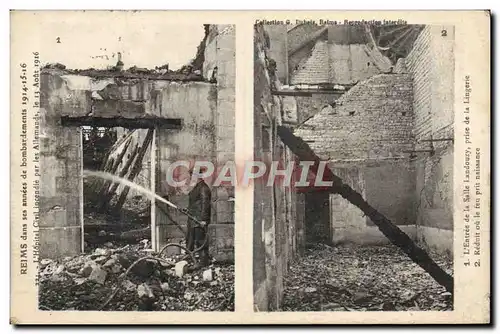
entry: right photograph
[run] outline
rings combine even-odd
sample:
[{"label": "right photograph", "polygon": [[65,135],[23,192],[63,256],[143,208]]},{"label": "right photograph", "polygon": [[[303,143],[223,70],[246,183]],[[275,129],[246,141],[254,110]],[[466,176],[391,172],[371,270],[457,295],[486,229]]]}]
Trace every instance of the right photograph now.
[{"label": "right photograph", "polygon": [[257,167],[267,169],[254,181],[253,268],[254,310],[258,312],[281,311],[453,311],[453,200],[455,55],[454,26],[406,24],[402,22],[354,21],[333,22],[298,21],[293,24],[265,21],[254,26],[254,160]]}]

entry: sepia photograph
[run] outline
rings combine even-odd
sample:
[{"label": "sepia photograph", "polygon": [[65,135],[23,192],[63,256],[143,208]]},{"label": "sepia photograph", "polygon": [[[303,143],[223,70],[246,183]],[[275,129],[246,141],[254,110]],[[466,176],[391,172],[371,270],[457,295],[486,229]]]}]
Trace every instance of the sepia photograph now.
[{"label": "sepia photograph", "polygon": [[59,12],[42,23],[47,38],[39,55],[39,113],[33,118],[39,150],[36,160],[37,172],[40,176],[36,193],[39,210],[36,214],[39,246],[35,253],[38,265],[39,310],[168,311],[234,311],[234,187],[216,186],[207,180],[209,166],[219,165],[234,156],[235,25],[198,24],[174,25],[162,20],[151,20],[139,13],[123,13],[125,20],[110,22],[105,12],[100,16],[81,11],[69,25],[51,19],[63,14]]},{"label": "sepia photograph", "polygon": [[418,25],[387,21],[333,22],[322,24],[320,20],[293,24],[262,22],[254,27],[254,160],[263,161],[268,170],[254,185],[254,221],[253,270],[254,308],[258,311],[453,311],[453,218],[454,112],[454,26]]}]

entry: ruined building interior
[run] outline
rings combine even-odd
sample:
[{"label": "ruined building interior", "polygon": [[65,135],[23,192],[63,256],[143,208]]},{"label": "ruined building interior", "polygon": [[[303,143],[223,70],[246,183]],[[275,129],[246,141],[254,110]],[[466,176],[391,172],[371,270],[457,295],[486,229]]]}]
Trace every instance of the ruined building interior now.
[{"label": "ruined building interior", "polygon": [[[435,254],[451,257],[453,245],[453,92],[454,76],[453,47],[454,27],[409,25],[378,27],[303,24],[293,26],[255,25],[254,48],[254,133],[255,159],[265,161],[275,160],[290,161],[297,159],[277,133],[278,126],[287,127],[323,160],[327,161],[331,171],[362,196],[372,206],[396,225],[421,247]],[[382,246],[391,243],[372,221],[356,206],[338,194],[322,191],[297,192],[283,186],[266,187],[256,183],[254,195],[254,306],[259,311],[282,310],[286,300],[286,282],[294,263],[301,260],[307,245],[322,244],[332,247],[344,244]],[[297,299],[300,291],[292,290]]]},{"label": "ruined building interior", "polygon": [[[47,274],[52,263],[57,273],[57,261],[97,251],[108,257],[111,251],[104,249],[108,246],[118,248],[126,244],[147,244],[146,250],[157,252],[168,243],[183,243],[185,236],[172,219],[185,228],[188,216],[164,206],[154,198],[125,185],[93,177],[84,177],[86,169],[105,171],[133,182],[165,198],[182,208],[188,207],[188,189],[171,189],[166,186],[166,173],[169,163],[179,160],[196,161],[211,161],[216,167],[234,159],[235,86],[235,30],[233,25],[204,25],[205,33],[191,62],[178,70],[169,69],[167,65],[151,69],[123,66],[127,59],[119,59],[116,67],[105,69],[68,69],[62,64],[54,63],[46,65],[41,74],[41,164],[43,172],[40,182],[40,259],[50,259],[41,267],[41,275]],[[234,260],[234,189],[229,187],[213,187],[212,192],[211,223],[208,227],[210,254],[216,262],[233,264]],[[41,288],[40,304],[50,308],[67,308],[69,304],[55,301],[51,285],[70,277],[70,263],[59,266],[68,273],[49,276],[46,285]],[[106,276],[103,270],[97,270],[93,254],[92,261],[75,259],[69,262],[92,262],[90,281],[94,272],[105,276],[94,278],[102,285]],[[75,299],[76,307],[85,309],[92,308],[103,301],[86,302],[77,296],[69,296]],[[181,248],[171,247],[165,250],[167,256],[179,255]],[[112,306],[118,309],[137,306],[117,304]],[[130,231],[124,231],[125,223],[134,225]],[[209,309],[214,306],[204,305],[198,301],[198,307]],[[183,289],[177,289],[181,299],[185,298]],[[172,305],[164,301],[165,305],[156,305],[158,309]],[[218,305],[227,308],[234,307],[234,299],[231,305]],[[191,307],[187,301],[179,309]],[[130,221],[133,214],[140,222]],[[195,299],[185,299],[194,305]]]},{"label": "ruined building interior", "polygon": [[[126,71],[88,70],[70,70],[60,66],[47,66],[42,73],[42,135],[42,162],[45,172],[41,180],[42,188],[40,202],[42,206],[40,212],[41,258],[49,258],[79,254],[83,249],[83,162],[82,131],[89,134],[85,127],[116,128],[113,149],[109,154],[111,158],[123,155],[116,173],[121,171],[134,151],[145,143],[148,131],[155,134],[149,140],[142,162],[145,168],[139,169],[142,176],[137,178],[141,185],[162,194],[168,162],[183,159],[193,161],[199,158],[221,164],[234,157],[234,93],[235,81],[234,29],[230,26],[212,26],[206,28],[206,35],[190,68],[184,68],[178,71],[159,71],[133,68]],[[212,234],[221,234],[221,244],[214,244],[214,253],[230,253],[230,257],[234,256],[232,248],[234,215],[233,190],[222,188],[213,190],[214,201]],[[167,242],[173,233],[166,218],[153,205],[151,219],[153,248],[157,249]],[[173,194],[172,200],[182,206],[186,206],[186,196],[182,194]],[[127,195],[127,202],[132,200],[137,194],[132,188]],[[116,192],[121,193],[122,184]],[[131,175],[126,170],[124,176]],[[177,217],[182,221],[186,217]]]}]

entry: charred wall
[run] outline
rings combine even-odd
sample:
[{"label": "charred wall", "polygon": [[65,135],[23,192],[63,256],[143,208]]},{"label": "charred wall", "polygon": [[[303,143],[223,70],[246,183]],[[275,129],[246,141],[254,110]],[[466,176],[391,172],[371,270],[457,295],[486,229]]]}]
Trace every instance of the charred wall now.
[{"label": "charred wall", "polygon": [[39,206],[40,218],[40,258],[76,255],[82,251],[83,196],[83,184],[80,180],[83,160],[81,145],[81,131],[77,128],[69,128],[61,127],[59,123],[60,115],[78,115],[87,113],[90,108],[90,94],[84,90],[72,90],[61,76],[42,73],[41,77],[40,140],[40,169],[44,172],[41,173]]},{"label": "charred wall", "polygon": [[[412,78],[407,74],[379,74],[357,84],[333,103],[333,107],[325,108],[296,129],[295,134],[303,138],[322,159],[326,160],[336,173],[364,196],[366,200],[395,224],[411,226],[415,224],[415,198],[413,190],[415,186],[415,170],[409,161],[407,151],[412,151],[414,144],[414,138],[412,132],[414,125],[414,118],[412,106],[413,97]],[[314,225],[309,225],[309,230],[313,232],[318,230],[329,231],[331,242],[382,243],[387,241],[370,220],[363,216],[360,210],[338,195],[330,195],[330,219],[317,220]],[[409,234],[414,235],[414,227],[405,228]]]},{"label": "charred wall", "polygon": [[[215,156],[216,166],[222,166],[228,161],[234,161],[235,141],[235,91],[236,69],[235,25],[210,25],[210,32],[205,50],[205,59],[203,70],[203,76],[211,79],[216,66],[215,86],[217,91],[216,110],[214,116],[215,138]],[[229,259],[234,260],[234,223],[235,199],[234,188],[221,186],[216,188],[213,195],[216,201],[214,205],[215,219],[218,225],[217,229],[213,227],[210,233],[213,243],[212,252],[218,259]]]},{"label": "charred wall", "polygon": [[[167,196],[173,196],[181,206],[186,206],[187,193],[177,192],[170,193],[171,189],[163,189],[167,166],[174,160],[207,160],[216,164],[221,161],[233,160],[234,154],[234,89],[235,71],[234,26],[211,26],[200,51],[204,53],[203,74],[169,72],[164,74],[148,71],[137,73],[130,70],[121,72],[114,70],[67,70],[60,66],[45,68],[42,74],[41,121],[41,167],[44,172],[41,182],[40,211],[41,257],[53,257],[71,255],[81,251],[83,216],[82,156],[81,134],[77,126],[61,126],[61,116],[138,120],[149,117],[156,117],[160,119],[175,118],[182,120],[182,130],[157,129],[154,149],[145,160],[156,166],[154,173],[156,191]],[[210,234],[213,240],[211,253],[234,256],[234,202],[229,200],[235,195],[233,189],[214,189],[213,214]],[[176,236],[167,232],[165,217],[157,217],[157,233],[161,244]]]},{"label": "charred wall", "polygon": [[[165,117],[176,117],[183,118],[183,130],[179,132],[173,131],[163,132],[158,139],[158,157],[161,167],[159,183],[165,185],[164,179],[168,164],[177,160],[200,161],[210,161],[218,168],[228,161],[234,161],[235,91],[235,31],[233,25],[210,25],[206,36],[204,50],[203,75],[209,82],[178,83],[177,85],[166,85],[157,92],[157,98],[150,108]],[[234,260],[234,187],[212,187],[212,217],[209,229],[211,255],[220,260]],[[183,236],[159,211],[157,215],[160,225],[164,225],[160,232],[160,247],[167,242],[183,240]],[[183,192],[172,194],[172,200],[187,208],[187,194],[189,186]],[[171,215],[178,223],[185,224],[188,219],[183,215],[172,210]],[[178,252],[178,249],[172,248],[168,252]],[[166,189],[160,190],[169,193]]]},{"label": "charred wall", "polygon": [[[287,272],[290,261],[302,250],[305,240],[303,231],[304,227],[304,200],[303,195],[294,193],[291,188],[279,183],[267,187],[265,179],[261,178],[254,181],[254,215],[253,238],[253,266],[254,300],[255,308],[261,311],[278,310],[281,305],[283,293],[283,279]],[[254,159],[270,165],[271,161],[280,161],[285,165],[295,159],[290,151],[278,138],[276,134],[276,125],[283,123],[283,98],[271,95],[271,90],[278,89],[281,85],[278,77],[275,72],[269,70],[269,65],[272,64],[269,50],[272,46],[268,35],[262,26],[255,26],[254,43]]]}]

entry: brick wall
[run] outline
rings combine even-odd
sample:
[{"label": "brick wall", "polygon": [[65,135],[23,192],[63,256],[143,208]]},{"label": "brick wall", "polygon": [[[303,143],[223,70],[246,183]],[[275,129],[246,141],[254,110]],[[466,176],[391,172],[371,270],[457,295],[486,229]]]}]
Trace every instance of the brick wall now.
[{"label": "brick wall", "polygon": [[[453,138],[453,130],[454,112],[453,105],[454,71],[453,51],[454,37],[454,28],[449,26],[426,26],[415,41],[413,49],[404,61],[408,71],[414,79],[414,90],[415,136],[417,140],[426,139],[440,139]],[[417,238],[425,245],[438,251],[451,252],[453,245],[453,141],[441,141],[432,143],[424,142],[417,142],[417,149],[435,149],[435,154],[419,154],[414,162],[416,173],[416,188],[417,210],[416,214],[417,228]]]},{"label": "brick wall", "polygon": [[288,31],[287,38],[288,52],[295,50],[305,43],[313,35],[322,29],[323,27],[317,25],[309,24],[300,24],[292,28]]},{"label": "brick wall", "polygon": [[405,157],[404,150],[412,149],[412,133],[413,123],[412,100],[412,84],[410,75],[392,74],[383,74],[375,76],[360,83],[352,88],[337,101],[335,108],[321,112],[301,125],[295,132],[299,136],[308,142],[313,150],[321,157],[326,160],[355,160]]},{"label": "brick wall", "polygon": [[[303,218],[298,216],[304,212],[298,207],[298,203],[303,203],[303,198],[292,193],[291,189],[278,184],[272,187],[266,185],[262,178],[254,182],[254,215],[253,238],[253,272],[254,306],[261,311],[276,310],[280,308],[283,291],[283,280],[290,262],[302,248],[300,243],[304,241],[303,234]],[[271,95],[271,84],[281,85],[279,81],[269,75],[267,68],[267,63],[269,48],[269,43],[261,26],[255,26],[254,45],[254,160],[268,162],[281,160],[286,164],[294,158],[290,151],[278,140],[272,123],[281,124],[282,120],[281,112],[283,107],[283,99]]]},{"label": "brick wall", "polygon": [[329,56],[328,41],[320,40],[315,43],[311,53],[311,56],[303,60],[298,66],[298,68],[291,73],[291,84],[313,84],[328,83],[330,82],[329,65]]},{"label": "brick wall", "polygon": [[373,59],[369,56],[368,49],[365,44],[333,44],[329,44],[329,82],[336,84],[353,84],[377,74],[381,73],[380,69],[379,69]]},{"label": "brick wall", "polygon": [[387,73],[391,64],[389,60],[378,51],[367,46],[368,40],[363,27],[338,25],[322,26],[304,24],[291,29],[287,35],[289,52],[293,52],[289,57],[289,65],[292,84],[318,84],[322,83],[345,84],[352,84],[380,73]]},{"label": "brick wall", "polygon": [[[415,42],[412,50],[405,61],[407,70],[411,73],[414,81],[415,139],[427,139],[432,135],[452,126],[454,117],[453,110],[454,70],[453,52],[454,34],[454,27],[438,26],[426,26]],[[446,36],[442,36],[442,31],[446,31]]]},{"label": "brick wall", "polygon": [[291,58],[297,58],[299,54],[302,59],[292,59],[290,78],[291,84],[323,84],[328,83],[332,84],[351,85],[377,74],[384,73],[387,69],[386,65],[373,56],[373,51],[364,44],[337,44],[321,39],[316,42],[311,50],[302,51]]}]

